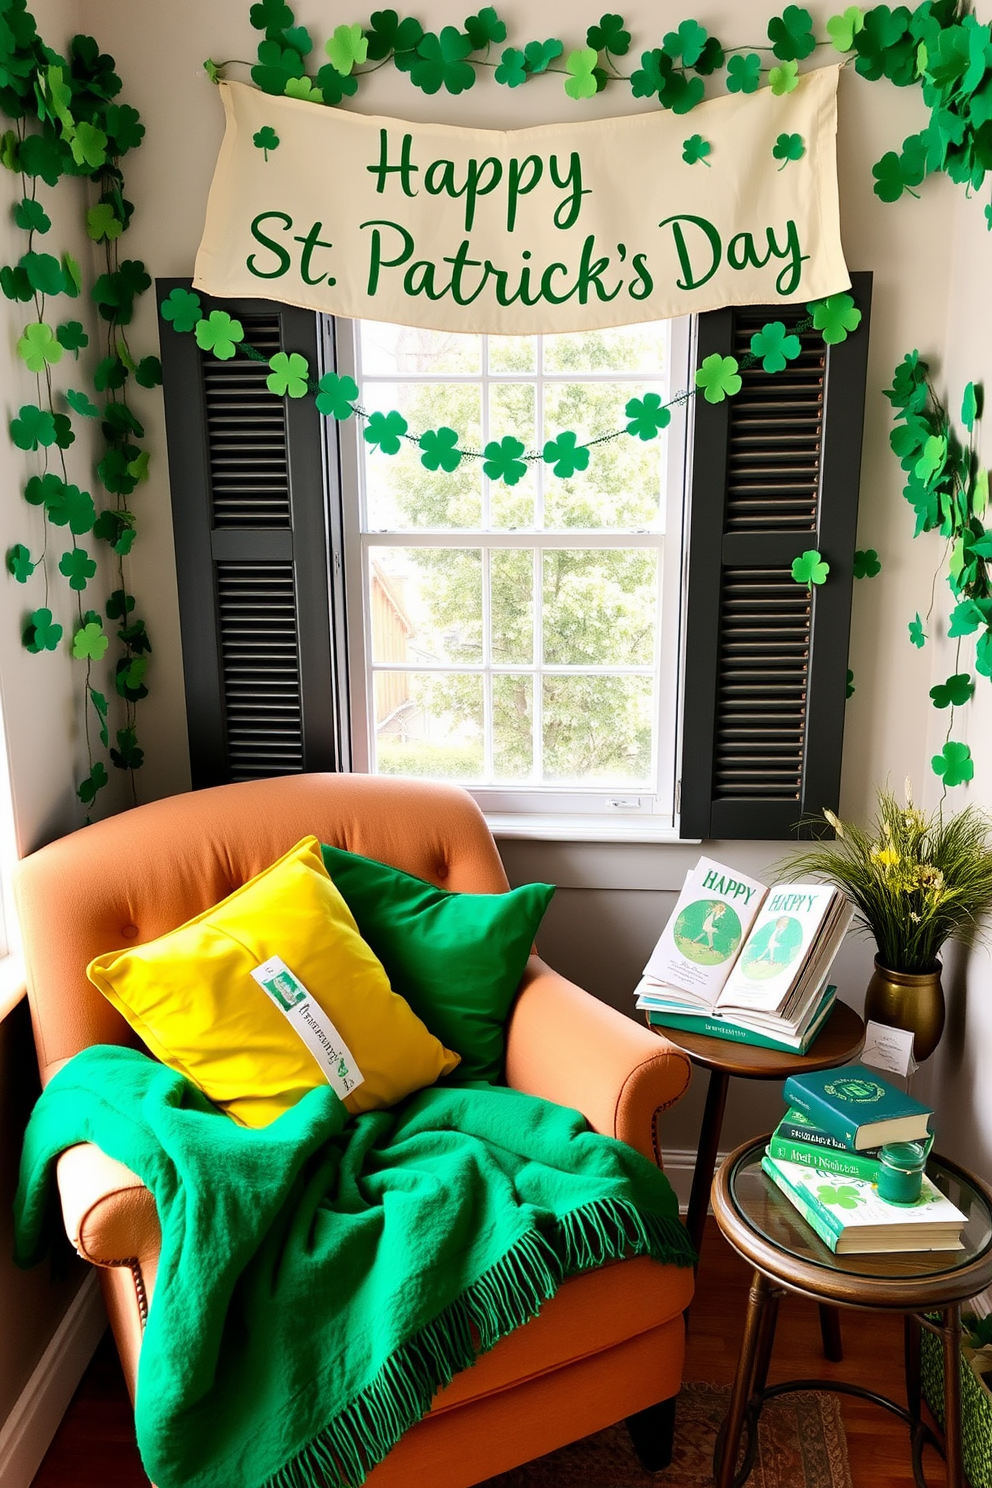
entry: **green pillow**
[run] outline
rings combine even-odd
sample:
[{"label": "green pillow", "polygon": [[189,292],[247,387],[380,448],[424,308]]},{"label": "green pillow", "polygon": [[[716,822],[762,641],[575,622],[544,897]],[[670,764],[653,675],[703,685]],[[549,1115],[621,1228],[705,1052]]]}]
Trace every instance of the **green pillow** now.
[{"label": "green pillow", "polygon": [[538,926],[554,892],[553,885],[529,884],[503,894],[464,894],[443,890],[391,866],[322,844],[323,863],[356,920],[360,934],[384,966],[394,991],[402,996],[437,1039],[462,1056],[456,1079],[498,1081],[503,1077],[504,1024],[524,970]]}]

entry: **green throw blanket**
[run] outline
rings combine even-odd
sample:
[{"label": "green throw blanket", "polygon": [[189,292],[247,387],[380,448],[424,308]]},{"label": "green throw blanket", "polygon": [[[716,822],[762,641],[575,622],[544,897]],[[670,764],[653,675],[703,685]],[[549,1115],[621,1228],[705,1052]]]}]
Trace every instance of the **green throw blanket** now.
[{"label": "green throw blanket", "polygon": [[162,1231],[161,1259],[141,1355],[136,1406],[137,1437],[145,1469],[159,1488],[312,1488],[316,1484],[356,1485],[426,1411],[436,1390],[538,1310],[565,1277],[619,1256],[641,1254],[685,1266],[695,1259],[664,1174],[624,1143],[592,1133],[579,1113],[500,1087],[429,1088],[391,1109],[351,1118],[329,1087],[313,1091],[268,1128],[244,1129],[222,1114],[182,1076],[131,1049],[92,1046],[65,1065],[42,1094],[27,1129],[16,1209],[19,1263],[32,1265],[46,1252],[53,1209],[53,1163],[66,1146],[89,1140],[139,1174],[154,1196]]}]

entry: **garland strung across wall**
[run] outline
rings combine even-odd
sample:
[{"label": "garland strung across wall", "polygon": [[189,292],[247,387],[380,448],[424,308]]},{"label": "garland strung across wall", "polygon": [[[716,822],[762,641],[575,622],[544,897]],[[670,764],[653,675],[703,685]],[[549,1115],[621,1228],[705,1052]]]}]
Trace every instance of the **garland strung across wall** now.
[{"label": "garland strung across wall", "polygon": [[[11,439],[22,451],[40,454],[40,467],[27,481],[23,496],[42,513],[44,536],[39,553],[19,542],[6,552],[7,569],[19,583],[43,581],[43,603],[28,613],[21,640],[34,655],[58,650],[64,635],[51,606],[50,573],[56,529],[67,530],[69,541],[56,566],[75,597],[76,619],[69,642],[72,656],[85,665],[83,716],[89,770],[76,792],[88,810],[110,778],[93,742],[94,730],[114,767],[128,773],[135,800],[134,773],[144,762],[136,727],[136,704],[147,695],[145,675],[151,644],[125,580],[124,561],[135,539],[136,521],[127,500],[147,476],[149,455],[139,442],[145,433],[129,402],[129,380],[149,389],[162,383],[158,357],[134,358],[127,338],[136,300],[152,283],[141,261],[120,259],[120,239],[129,226],[134,208],[125,196],[121,158],[140,144],[144,131],[137,110],[116,101],[122,85],[112,61],[89,36],[75,36],[66,58],[44,43],[24,0],[9,0],[0,16],[0,108],[15,125],[0,138],[0,162],[21,178],[22,200],[14,207],[14,223],[27,234],[26,250],[17,263],[0,268],[0,289],[9,301],[32,304],[34,315],[17,344],[18,354],[37,379],[37,402],[23,406],[9,424]],[[106,267],[89,291],[102,323],[100,355],[91,379],[97,402],[81,387],[76,365],[91,339],[82,321],[50,313],[49,305],[58,295],[76,301],[84,291],[80,264],[68,252],[56,257],[40,244],[53,225],[39,190],[75,176],[92,181],[95,197],[85,215],[88,238],[105,247]],[[75,440],[74,418],[99,421],[105,446],[95,474],[107,495],[98,513],[92,494],[71,481],[67,453]],[[79,540],[89,535],[108,546],[113,556],[115,586],[99,608],[83,607],[99,565]],[[110,702],[93,672],[111,647],[104,620],[111,623],[120,647],[112,678],[124,715],[111,746]],[[71,386],[56,390],[52,369],[62,363],[72,365]]]}]

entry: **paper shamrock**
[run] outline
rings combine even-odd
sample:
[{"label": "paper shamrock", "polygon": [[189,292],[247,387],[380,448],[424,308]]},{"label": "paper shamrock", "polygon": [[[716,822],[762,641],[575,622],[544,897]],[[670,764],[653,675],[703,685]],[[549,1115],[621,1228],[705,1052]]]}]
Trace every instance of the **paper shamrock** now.
[{"label": "paper shamrock", "polygon": [[464,24],[474,49],[483,50],[491,44],[505,41],[507,33],[506,26],[492,6],[486,6],[477,13],[466,18]]},{"label": "paper shamrock", "polygon": [[981,675],[992,678],[992,628],[986,628],[978,639],[976,646],[976,669]]},{"label": "paper shamrock", "polygon": [[969,433],[973,432],[975,420],[982,416],[983,391],[981,385],[977,385],[973,382],[968,382],[963,393],[961,415],[962,421]]},{"label": "paper shamrock", "polygon": [[527,472],[527,464],[519,458],[524,453],[525,447],[521,441],[512,436],[505,436],[501,441],[492,441],[485,446],[483,470],[486,476],[493,480],[502,480],[508,485],[515,485]]},{"label": "paper shamrock", "polygon": [[[285,96],[299,99],[306,102],[321,103],[325,102],[324,91],[319,81],[304,76],[299,78],[288,78],[285,84],[284,91]],[[346,91],[342,87],[342,93]]]},{"label": "paper shamrock", "polygon": [[84,549],[74,548],[63,553],[59,563],[59,570],[67,579],[71,588],[77,591],[83,591],[97,572],[97,563],[89,557]]},{"label": "paper shamrock", "polygon": [[453,472],[461,462],[462,453],[457,447],[459,436],[456,431],[446,426],[442,426],[435,430],[426,431],[420,438],[421,462],[426,469],[436,472],[439,468],[449,473]]},{"label": "paper shamrock", "polygon": [[294,23],[294,13],[283,0],[260,0],[260,2],[252,5],[249,14],[250,22],[253,28],[275,34],[283,31]]},{"label": "paper shamrock", "polygon": [[358,23],[350,25],[344,24],[337,26],[331,37],[325,44],[325,50],[333,67],[342,75],[349,75],[356,65],[362,65],[367,61],[369,44]]},{"label": "paper shamrock", "polygon": [[370,415],[363,433],[365,441],[374,447],[378,447],[384,454],[394,455],[400,451],[402,436],[407,433],[408,423],[398,411],[391,411],[387,413],[375,412]]},{"label": "paper shamrock", "polygon": [[435,94],[443,87],[450,94],[457,95],[471,88],[476,80],[475,69],[465,60],[473,49],[472,39],[452,26],[445,26],[439,34],[426,33],[417,46],[417,59],[410,71],[411,82],[427,94]]},{"label": "paper shamrock", "polygon": [[805,551],[793,561],[791,568],[791,575],[794,581],[805,586],[821,585],[825,582],[830,570],[829,564],[815,548]]},{"label": "paper shamrock", "polygon": [[841,14],[831,17],[826,24],[827,33],[834,48],[840,52],[850,52],[854,46],[854,38],[864,27],[864,14],[860,7],[850,6]]},{"label": "paper shamrock", "polygon": [[88,210],[86,217],[87,235],[96,242],[116,240],[124,230],[124,224],[118,217],[113,205],[109,203],[99,203]]},{"label": "paper shamrock", "polygon": [[26,649],[33,654],[38,654],[44,650],[55,651],[60,643],[63,633],[63,627],[54,622],[52,612],[49,608],[43,607],[32,612],[23,633],[23,643]]},{"label": "paper shamrock", "polygon": [[792,60],[783,62],[769,70],[769,83],[774,96],[784,96],[794,91],[798,85],[798,63]]},{"label": "paper shamrock", "polygon": [[101,409],[91,401],[86,393],[79,390],[67,389],[64,396],[70,408],[79,415],[90,418],[100,417]]},{"label": "paper shamrock", "polygon": [[695,374],[695,385],[703,391],[706,401],[714,404],[724,401],[725,397],[737,395],[742,385],[742,380],[738,374],[739,364],[734,357],[713,353],[705,358]]},{"label": "paper shamrock", "polygon": [[495,69],[494,76],[497,83],[511,87],[515,87],[525,83],[530,74],[525,53],[516,47],[508,47],[502,53],[500,64]]},{"label": "paper shamrock", "polygon": [[125,728],[117,731],[116,736],[117,747],[110,750],[110,755],[112,762],[116,768],[126,770],[140,769],[144,762],[144,752],[137,744],[137,735],[134,728]]},{"label": "paper shamrock", "polygon": [[76,125],[71,138],[70,146],[75,163],[84,169],[87,174],[97,171],[107,162],[106,148],[108,141],[104,131],[84,120],[80,120]]},{"label": "paper shamrock", "polygon": [[341,376],[333,372],[324,374],[319,381],[319,391],[314,402],[319,412],[340,421],[350,418],[355,412],[353,404],[358,395],[358,386],[350,376]]},{"label": "paper shamrock", "polygon": [[858,327],[862,318],[861,311],[857,308],[851,295],[846,293],[839,293],[807,305],[807,309],[813,318],[814,327],[822,333],[824,342],[828,345],[840,344],[847,339],[847,335]]},{"label": "paper shamrock", "polygon": [[10,434],[15,445],[22,450],[33,451],[41,447],[48,447],[56,443],[57,431],[54,416],[47,410],[43,410],[35,405],[25,405],[20,408],[19,416],[10,422]]},{"label": "paper shamrock", "polygon": [[91,805],[99,791],[109,783],[109,778],[105,766],[102,761],[98,761],[93,765],[88,777],[77,787],[77,796],[84,805]]},{"label": "paper shamrock", "polygon": [[784,323],[777,321],[765,324],[760,331],[752,336],[750,344],[751,353],[762,361],[763,370],[769,373],[775,373],[784,370],[788,362],[797,359],[801,353],[801,342],[797,335],[788,333]]},{"label": "paper shamrock", "polygon": [[971,493],[971,506],[973,514],[979,518],[984,515],[988,503],[989,491],[989,471],[983,467],[975,475]]},{"label": "paper shamrock", "polygon": [[394,9],[373,12],[370,21],[370,28],[365,34],[369,44],[368,59],[372,61],[384,60],[393,52],[407,54],[417,47],[424,34],[421,24],[412,17],[401,20]]},{"label": "paper shamrock", "polygon": [[923,623],[918,611],[913,619],[909,624],[908,629],[911,642],[916,648],[922,648],[925,644],[927,638],[923,628]]},{"label": "paper shamrock", "polygon": [[943,709],[949,706],[962,706],[968,702],[974,692],[974,684],[968,672],[951,675],[943,684],[939,684],[931,689],[929,694],[936,709]]},{"label": "paper shamrock", "polygon": [[77,298],[82,291],[82,272],[77,260],[67,253],[63,253],[61,262],[65,281],[63,291],[69,298]]},{"label": "paper shamrock", "polygon": [[564,431],[558,435],[556,440],[548,440],[544,446],[543,457],[544,461],[553,466],[553,472],[556,476],[568,479],[576,473],[585,471],[588,467],[591,453],[587,446],[577,446],[577,435],[571,431]]},{"label": "paper shamrock", "polygon": [[26,197],[14,208],[14,216],[15,224],[23,230],[31,232],[36,231],[40,234],[46,234],[51,229],[51,221],[40,202]]},{"label": "paper shamrock", "polygon": [[855,550],[853,562],[853,573],[855,579],[872,578],[879,574],[882,566],[875,549]]},{"label": "paper shamrock", "polygon": [[983,210],[988,231],[992,232],[992,203],[988,203]]},{"label": "paper shamrock", "polygon": [[712,144],[698,134],[694,134],[683,142],[683,148],[682,157],[685,162],[690,165],[700,162],[709,167],[709,162],[706,158],[712,151]]},{"label": "paper shamrock", "polygon": [[676,31],[667,33],[664,38],[663,45],[664,51],[675,60],[681,59],[684,66],[693,67],[703,55],[707,39],[707,30],[692,18],[680,23]]},{"label": "paper shamrock", "polygon": [[35,570],[36,566],[27,547],[22,544],[16,544],[9,549],[6,558],[6,565],[8,570],[18,583],[26,583]]},{"label": "paper shamrock", "polygon": [[855,678],[853,670],[848,669],[846,683],[846,698],[849,699],[854,695],[856,690],[855,683]]},{"label": "paper shamrock", "polygon": [[202,305],[199,295],[192,291],[181,288],[175,288],[161,305],[162,318],[171,323],[176,331],[184,333],[194,330],[202,315]]},{"label": "paper shamrock", "polygon": [[65,277],[59,260],[50,254],[40,254],[36,252],[28,252],[22,256],[19,266],[24,270],[31,288],[39,294],[52,295],[61,293],[64,287]]},{"label": "paper shamrock", "polygon": [[287,89],[287,85],[291,80],[303,78],[305,70],[304,58],[296,48],[283,45],[280,40],[267,38],[257,48],[258,62],[251,70],[251,78],[263,92],[275,95],[283,95]]},{"label": "paper shamrock", "polygon": [[596,51],[604,51],[615,56],[627,55],[631,40],[631,34],[624,29],[624,22],[622,16],[615,14],[604,14],[598,25],[590,26],[587,31],[586,41],[587,47]]},{"label": "paper shamrock", "polygon": [[934,773],[942,779],[945,787],[950,788],[970,781],[974,775],[974,767],[970,747],[960,742],[950,741],[944,744],[941,753],[932,757],[931,764]]},{"label": "paper shamrock", "polygon": [[536,40],[526,44],[524,51],[529,72],[536,75],[543,72],[563,53],[564,47],[562,41],[552,38],[542,42]]},{"label": "paper shamrock", "polygon": [[46,366],[57,364],[62,358],[64,349],[50,326],[43,322],[37,322],[27,326],[17,345],[17,353],[32,373],[42,373]]},{"label": "paper shamrock", "polygon": [[780,133],[772,150],[773,158],[782,162],[778,169],[783,170],[790,161],[799,161],[805,153],[805,146],[802,136],[797,133]]},{"label": "paper shamrock", "polygon": [[594,74],[598,63],[598,53],[591,48],[572,50],[566,61],[566,71],[568,75],[564,84],[566,95],[576,100],[593,97],[598,91],[598,83]]},{"label": "paper shamrock", "polygon": [[56,526],[68,526],[73,535],[83,535],[92,529],[95,518],[95,509],[92,496],[76,486],[59,481],[57,489],[53,490],[46,502],[46,509],[49,520]]},{"label": "paper shamrock", "polygon": [[79,628],[73,637],[72,654],[75,659],[101,661],[109,646],[109,637],[103,633],[101,624],[97,621],[92,621]]},{"label": "paper shamrock", "polygon": [[302,354],[279,352],[271,357],[269,363],[271,369],[266,385],[271,392],[278,396],[288,396],[295,399],[305,397],[309,389],[309,363]]},{"label": "paper shamrock", "polygon": [[922,453],[913,467],[914,474],[926,485],[930,485],[943,470],[948,454],[948,441],[944,435],[930,435],[924,443]]},{"label": "paper shamrock", "polygon": [[273,128],[269,126],[265,126],[253,135],[253,143],[255,147],[263,152],[263,157],[267,163],[270,151],[275,151],[280,146],[280,139]]},{"label": "paper shamrock", "polygon": [[121,658],[115,665],[115,687],[118,695],[132,702],[140,701],[149,694],[143,680],[147,667],[147,657],[139,656],[132,659],[127,657]]},{"label": "paper shamrock", "polygon": [[196,323],[195,330],[197,343],[201,350],[212,352],[215,357],[221,360],[229,360],[236,355],[238,345],[244,338],[243,326],[225,311],[213,310],[207,319],[201,319]]},{"label": "paper shamrock", "polygon": [[86,348],[89,343],[89,337],[82,324],[77,321],[70,321],[59,325],[56,329],[56,335],[61,346],[66,350],[75,354],[77,361],[79,351]]},{"label": "paper shamrock", "polygon": [[728,92],[750,94],[755,92],[760,88],[761,66],[761,57],[753,52],[742,56],[738,54],[731,56],[727,62],[727,76],[726,83]]},{"label": "paper shamrock", "polygon": [[88,689],[90,700],[97,714],[100,725],[99,736],[105,748],[109,742],[109,734],[107,725],[108,701],[105,695],[90,686]]},{"label": "paper shamrock", "polygon": [[974,633],[980,627],[986,625],[990,622],[992,607],[992,600],[979,601],[974,598],[966,597],[959,602],[951,612],[947,638],[956,638]]},{"label": "paper shamrock", "polygon": [[767,31],[775,56],[783,61],[802,60],[814,51],[817,42],[812,31],[812,18],[809,12],[795,5],[788,5],[781,17],[772,18],[768,23]]},{"label": "paper shamrock", "polygon": [[635,398],[630,399],[625,406],[625,414],[629,421],[626,426],[626,433],[639,437],[643,441],[654,439],[671,422],[671,411],[663,404],[660,394],[649,392],[644,395],[643,399]]}]

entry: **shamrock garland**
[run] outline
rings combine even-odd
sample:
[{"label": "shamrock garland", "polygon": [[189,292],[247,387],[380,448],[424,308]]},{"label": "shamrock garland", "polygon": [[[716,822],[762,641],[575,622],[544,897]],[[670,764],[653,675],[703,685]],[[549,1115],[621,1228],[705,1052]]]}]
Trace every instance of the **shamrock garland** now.
[{"label": "shamrock garland", "polygon": [[[355,95],[363,78],[389,62],[423,92],[459,94],[473,87],[481,71],[490,71],[498,85],[516,88],[542,75],[558,74],[569,98],[580,103],[615,83],[626,82],[635,98],[655,99],[661,108],[684,116],[705,99],[706,80],[723,71],[728,93],[752,94],[766,81],[775,95],[786,95],[798,87],[799,65],[824,46],[849,58],[859,75],[873,82],[884,77],[899,87],[919,86],[931,117],[925,128],[882,156],[873,168],[875,194],[888,203],[916,190],[929,174],[946,173],[955,183],[979,190],[992,166],[992,26],[967,13],[963,0],[925,0],[913,8],[881,4],[867,9],[853,5],[826,21],[826,37],[817,39],[810,11],[793,3],[767,21],[767,45],[727,48],[698,21],[689,17],[663,36],[661,44],[640,52],[639,65],[624,73],[618,64],[629,55],[633,39],[620,14],[607,13],[586,29],[585,44],[567,51],[563,40],[552,38],[505,46],[508,28],[491,5],[465,18],[462,29],[449,25],[434,33],[390,8],[372,13],[369,24],[339,24],[322,49],[329,60],[310,76],[306,63],[315,50],[313,38],[284,0],[258,0],[249,10],[251,25],[262,34],[255,64],[245,63],[259,89],[332,107]],[[803,155],[800,137],[782,134],[773,151],[783,168]],[[694,135],[686,143],[686,162],[707,163]],[[208,60],[203,64],[214,82],[233,64]],[[94,140],[80,133],[74,146],[79,156],[94,148]],[[274,147],[263,129],[265,158]],[[992,203],[984,210],[992,231]]]},{"label": "shamrock garland", "polygon": [[[46,603],[30,612],[22,632],[23,645],[34,655],[59,649],[65,629],[54,620],[49,601],[49,541],[55,529],[63,529],[69,542],[55,565],[76,598],[77,621],[68,639],[72,656],[85,664],[83,710],[89,773],[76,792],[87,809],[110,780],[104,763],[95,759],[89,708],[95,713],[97,734],[113,765],[132,774],[143,763],[135,726],[135,704],[148,693],[134,666],[151,650],[144,623],[133,615],[135,601],[126,591],[122,564],[135,539],[135,521],[127,500],[147,475],[149,456],[139,443],[145,432],[127,400],[130,379],[146,389],[161,384],[159,358],[133,359],[127,339],[136,299],[151,286],[142,262],[120,259],[118,242],[129,225],[134,208],[125,196],[121,159],[140,144],[145,131],[136,110],[117,101],[122,86],[112,61],[89,36],[75,36],[67,58],[45,45],[23,0],[5,6],[0,32],[0,107],[15,126],[0,136],[0,163],[22,179],[22,199],[13,210],[15,224],[28,235],[26,250],[16,264],[0,267],[0,290],[7,299],[32,306],[34,316],[17,342],[18,354],[38,380],[37,402],[23,405],[8,426],[15,446],[40,457],[41,472],[28,478],[24,499],[41,511],[45,537],[37,557],[22,542],[11,546],[5,564],[14,581],[27,585],[40,571]],[[50,314],[48,306],[59,297],[77,301],[84,290],[80,266],[71,255],[42,251],[53,221],[38,194],[39,182],[54,189],[63,177],[87,177],[97,197],[85,215],[86,234],[105,251],[106,266],[89,293],[102,322],[101,354],[92,377],[98,403],[77,387],[56,392],[51,369],[72,367],[91,340],[82,320]],[[70,481],[66,454],[76,439],[73,417],[99,420],[105,448],[96,473],[106,494],[99,512],[92,495]],[[97,570],[97,562],[78,540],[90,536],[112,548],[117,584],[102,614],[82,607]],[[111,748],[108,698],[95,684],[94,664],[103,662],[112,640],[104,631],[105,619],[115,626],[121,652],[114,666],[114,682],[125,716]]]},{"label": "shamrock garland", "polygon": [[[986,527],[989,473],[978,464],[976,427],[982,415],[983,393],[980,386],[969,382],[962,397],[961,420],[969,437],[967,443],[958,436],[929,379],[927,364],[916,349],[902,359],[885,394],[893,406],[896,423],[889,441],[908,478],[903,493],[916,514],[914,537],[935,530],[951,545],[946,578],[955,601],[947,628],[948,638],[957,640],[959,669],[961,638],[976,636],[974,671],[992,680],[992,529]],[[929,691],[934,708],[949,710],[947,736],[941,753],[931,759],[934,772],[948,789],[974,778],[974,765],[968,745],[950,739],[955,709],[968,703],[976,688],[970,672],[959,670]],[[908,625],[911,644],[922,649],[928,638],[919,611]]]},{"label": "shamrock garland", "polygon": [[[743,384],[740,373],[760,364],[765,373],[780,372],[801,353],[799,333],[818,328],[826,346],[840,343],[861,323],[861,313],[850,294],[841,293],[807,305],[808,314],[788,335],[782,322],[769,322],[751,338],[750,351],[739,359],[715,353],[705,358],[695,373],[694,384],[664,403],[658,393],[650,392],[626,402],[626,425],[580,443],[576,432],[567,430],[546,441],[541,451],[528,451],[515,435],[489,441],[482,451],[461,447],[458,431],[445,427],[418,434],[411,432],[403,415],[396,410],[368,412],[358,401],[360,389],[350,376],[329,372],[314,382],[306,356],[280,351],[269,357],[247,344],[242,324],[222,309],[203,314],[201,298],[193,291],[177,288],[162,302],[161,315],[177,332],[194,334],[200,348],[225,361],[238,352],[271,368],[266,385],[274,395],[298,399],[313,394],[318,412],[340,422],[356,416],[364,422],[363,440],[388,457],[398,454],[406,442],[418,446],[422,465],[431,472],[454,472],[465,458],[482,460],[486,477],[513,486],[526,474],[528,465],[540,461],[552,466],[554,474],[566,479],[588,468],[591,452],[595,447],[626,435],[648,441],[658,437],[671,421],[671,408],[685,404],[700,391],[709,403],[719,403],[739,393]],[[810,577],[794,575],[799,582],[820,584],[830,569],[817,552]]]}]

